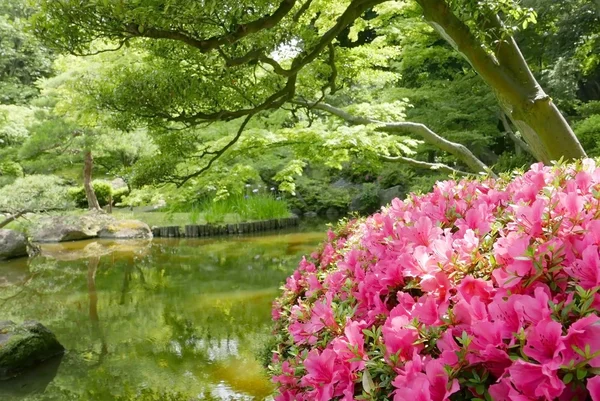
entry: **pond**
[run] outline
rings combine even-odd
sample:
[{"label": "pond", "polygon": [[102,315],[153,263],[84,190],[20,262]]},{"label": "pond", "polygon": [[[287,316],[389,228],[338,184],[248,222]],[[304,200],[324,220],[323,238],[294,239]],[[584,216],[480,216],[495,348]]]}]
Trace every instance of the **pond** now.
[{"label": "pond", "polygon": [[43,245],[43,257],[16,260],[0,264],[0,320],[39,320],[53,331],[68,351],[62,359],[47,363],[19,379],[0,383],[0,399],[13,401],[34,400],[163,400],[167,401],[200,400],[262,400],[269,397],[273,389],[262,366],[266,353],[265,347],[270,335],[270,309],[279,287],[293,270],[302,255],[310,253],[325,237],[324,228],[317,231],[215,239],[156,239],[152,241],[89,241]]}]

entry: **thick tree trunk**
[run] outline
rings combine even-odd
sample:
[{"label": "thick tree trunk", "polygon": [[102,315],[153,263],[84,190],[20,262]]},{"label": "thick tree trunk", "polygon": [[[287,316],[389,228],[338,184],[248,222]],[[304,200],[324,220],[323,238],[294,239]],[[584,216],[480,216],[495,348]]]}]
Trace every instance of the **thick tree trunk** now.
[{"label": "thick tree trunk", "polygon": [[95,193],[92,184],[93,157],[91,151],[85,151],[84,160],[84,187],[88,204],[88,208],[91,210],[101,210]]},{"label": "thick tree trunk", "polygon": [[483,29],[491,35],[497,35],[492,51],[488,51],[483,44],[453,12],[445,0],[417,0],[423,9],[425,18],[460,54],[464,56],[478,73],[496,94],[503,109],[519,130],[530,147],[536,158],[545,163],[562,158],[571,159],[581,158],[587,156],[569,125],[536,80],[533,75],[513,38],[502,36],[503,28],[502,23],[497,15],[486,15]]}]

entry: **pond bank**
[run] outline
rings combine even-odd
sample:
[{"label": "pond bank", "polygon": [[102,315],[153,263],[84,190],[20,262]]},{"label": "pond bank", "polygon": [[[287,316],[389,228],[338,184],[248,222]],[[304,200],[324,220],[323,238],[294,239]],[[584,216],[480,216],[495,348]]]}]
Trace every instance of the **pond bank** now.
[{"label": "pond bank", "polygon": [[298,226],[300,221],[299,217],[289,217],[291,218],[274,219],[244,223],[239,223],[219,225],[214,225],[210,224],[204,225],[185,225],[182,232],[181,226],[152,227],[152,233],[154,237],[172,238],[187,237],[191,238],[241,234],[248,234],[283,229]]}]

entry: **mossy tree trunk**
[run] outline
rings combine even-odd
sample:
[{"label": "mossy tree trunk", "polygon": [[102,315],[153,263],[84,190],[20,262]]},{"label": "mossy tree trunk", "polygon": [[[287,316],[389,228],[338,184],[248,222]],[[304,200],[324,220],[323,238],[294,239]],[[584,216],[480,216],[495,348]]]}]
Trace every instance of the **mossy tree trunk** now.
[{"label": "mossy tree trunk", "polygon": [[585,152],[565,119],[534,77],[513,37],[506,34],[503,23],[497,14],[489,13],[483,16],[480,28],[494,39],[494,45],[488,47],[475,35],[467,25],[456,16],[445,0],[417,0],[423,9],[425,18],[459,53],[465,57],[477,72],[494,91],[502,108],[518,129],[530,147],[532,152],[537,159],[545,163],[562,158],[573,159],[585,157]]}]

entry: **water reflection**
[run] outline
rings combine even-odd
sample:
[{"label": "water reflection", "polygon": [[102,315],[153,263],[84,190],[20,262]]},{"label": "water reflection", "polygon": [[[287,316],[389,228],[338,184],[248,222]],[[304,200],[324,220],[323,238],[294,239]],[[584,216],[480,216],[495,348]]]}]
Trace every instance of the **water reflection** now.
[{"label": "water reflection", "polygon": [[30,260],[19,260],[0,265],[0,316],[10,320],[38,319],[51,328],[68,350],[53,381],[37,387],[26,393],[1,393],[8,383],[0,384],[0,398],[12,400],[176,400],[261,400],[270,395],[272,388],[256,358],[269,334],[271,301],[276,296],[278,287],[293,269],[301,254],[308,253],[323,239],[323,231],[315,232],[252,237],[213,239],[158,239],[152,242],[93,241],[43,246],[43,257]]}]

